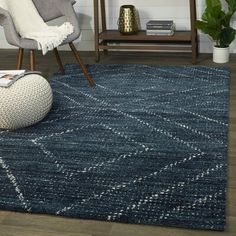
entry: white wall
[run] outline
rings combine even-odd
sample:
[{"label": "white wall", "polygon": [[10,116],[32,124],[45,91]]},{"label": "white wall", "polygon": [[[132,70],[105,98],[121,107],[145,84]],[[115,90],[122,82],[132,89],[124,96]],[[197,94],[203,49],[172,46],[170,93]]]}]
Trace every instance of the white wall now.
[{"label": "white wall", "polygon": [[[176,28],[180,30],[186,30],[190,29],[189,0],[123,0],[106,0],[107,16],[107,24],[110,29],[117,29],[117,21],[119,14],[119,7],[124,4],[133,4],[138,11],[141,21],[141,25],[142,29],[145,29],[145,23],[150,19],[173,19],[176,24]],[[75,8],[79,18],[82,30],[81,41],[78,45],[78,48],[85,51],[94,50],[94,45],[93,38],[94,33],[93,12],[93,0],[77,0],[77,3],[75,4]],[[212,52],[212,48],[210,40],[204,35],[199,32],[200,46],[200,52]],[[0,48],[10,48],[11,46],[7,44],[4,35],[2,28],[0,28]],[[197,6],[197,15],[199,19],[203,11],[204,7],[204,0],[196,0]],[[231,51],[236,53],[236,43],[234,42],[231,46]],[[64,47],[63,49],[68,49]]]}]

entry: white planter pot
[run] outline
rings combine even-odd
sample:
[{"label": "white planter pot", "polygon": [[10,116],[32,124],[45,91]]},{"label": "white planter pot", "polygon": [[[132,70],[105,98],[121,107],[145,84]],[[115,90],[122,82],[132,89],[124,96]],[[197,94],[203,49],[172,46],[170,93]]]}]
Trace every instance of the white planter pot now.
[{"label": "white planter pot", "polygon": [[229,60],[229,47],[224,48],[220,48],[215,46],[213,46],[213,62],[218,63],[227,63]]}]

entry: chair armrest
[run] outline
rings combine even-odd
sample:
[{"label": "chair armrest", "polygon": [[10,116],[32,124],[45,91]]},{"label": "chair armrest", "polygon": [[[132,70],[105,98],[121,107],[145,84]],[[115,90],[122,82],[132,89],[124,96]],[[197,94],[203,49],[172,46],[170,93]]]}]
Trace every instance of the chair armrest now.
[{"label": "chair armrest", "polygon": [[3,26],[6,39],[8,43],[15,46],[19,46],[20,44],[20,40],[21,40],[19,35],[16,30],[11,16],[8,11],[0,7],[0,25]]},{"label": "chair armrest", "polygon": [[[77,15],[73,6],[73,2],[76,2],[72,0],[60,0],[59,1],[63,2],[61,6],[60,10],[63,16],[65,16],[67,22],[70,22],[73,26],[74,30],[73,34],[68,37],[65,41],[66,42],[68,42],[73,41],[79,37],[81,32],[79,23]],[[54,1],[58,1],[58,0],[54,0]]]}]

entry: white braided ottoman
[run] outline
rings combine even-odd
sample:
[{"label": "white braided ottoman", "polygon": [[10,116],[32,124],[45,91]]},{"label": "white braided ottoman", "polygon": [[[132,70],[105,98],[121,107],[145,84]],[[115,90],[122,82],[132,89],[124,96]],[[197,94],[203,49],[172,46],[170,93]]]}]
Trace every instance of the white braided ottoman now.
[{"label": "white braided ottoman", "polygon": [[52,105],[53,97],[51,88],[49,84],[45,78],[38,74],[31,74],[25,76],[18,80],[8,88],[0,87],[0,129],[16,129],[26,127],[34,124],[40,121],[47,115],[50,110]]}]

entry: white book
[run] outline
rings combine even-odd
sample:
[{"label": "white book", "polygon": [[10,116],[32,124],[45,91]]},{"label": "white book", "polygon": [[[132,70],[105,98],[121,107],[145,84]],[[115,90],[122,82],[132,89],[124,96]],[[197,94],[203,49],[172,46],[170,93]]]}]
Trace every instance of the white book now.
[{"label": "white book", "polygon": [[162,31],[156,30],[146,30],[146,35],[158,35],[156,36],[161,35],[166,36],[164,35],[169,36],[173,36],[174,34],[174,30],[164,30],[166,31],[160,30]]},{"label": "white book", "polygon": [[0,86],[3,87],[8,87],[12,84],[20,77],[25,73],[25,70],[0,70]]},{"label": "white book", "polygon": [[10,86],[16,81],[26,75],[31,74],[39,74],[41,75],[42,73],[38,71],[34,71],[16,70],[0,70],[0,87],[4,87],[6,88]]}]

